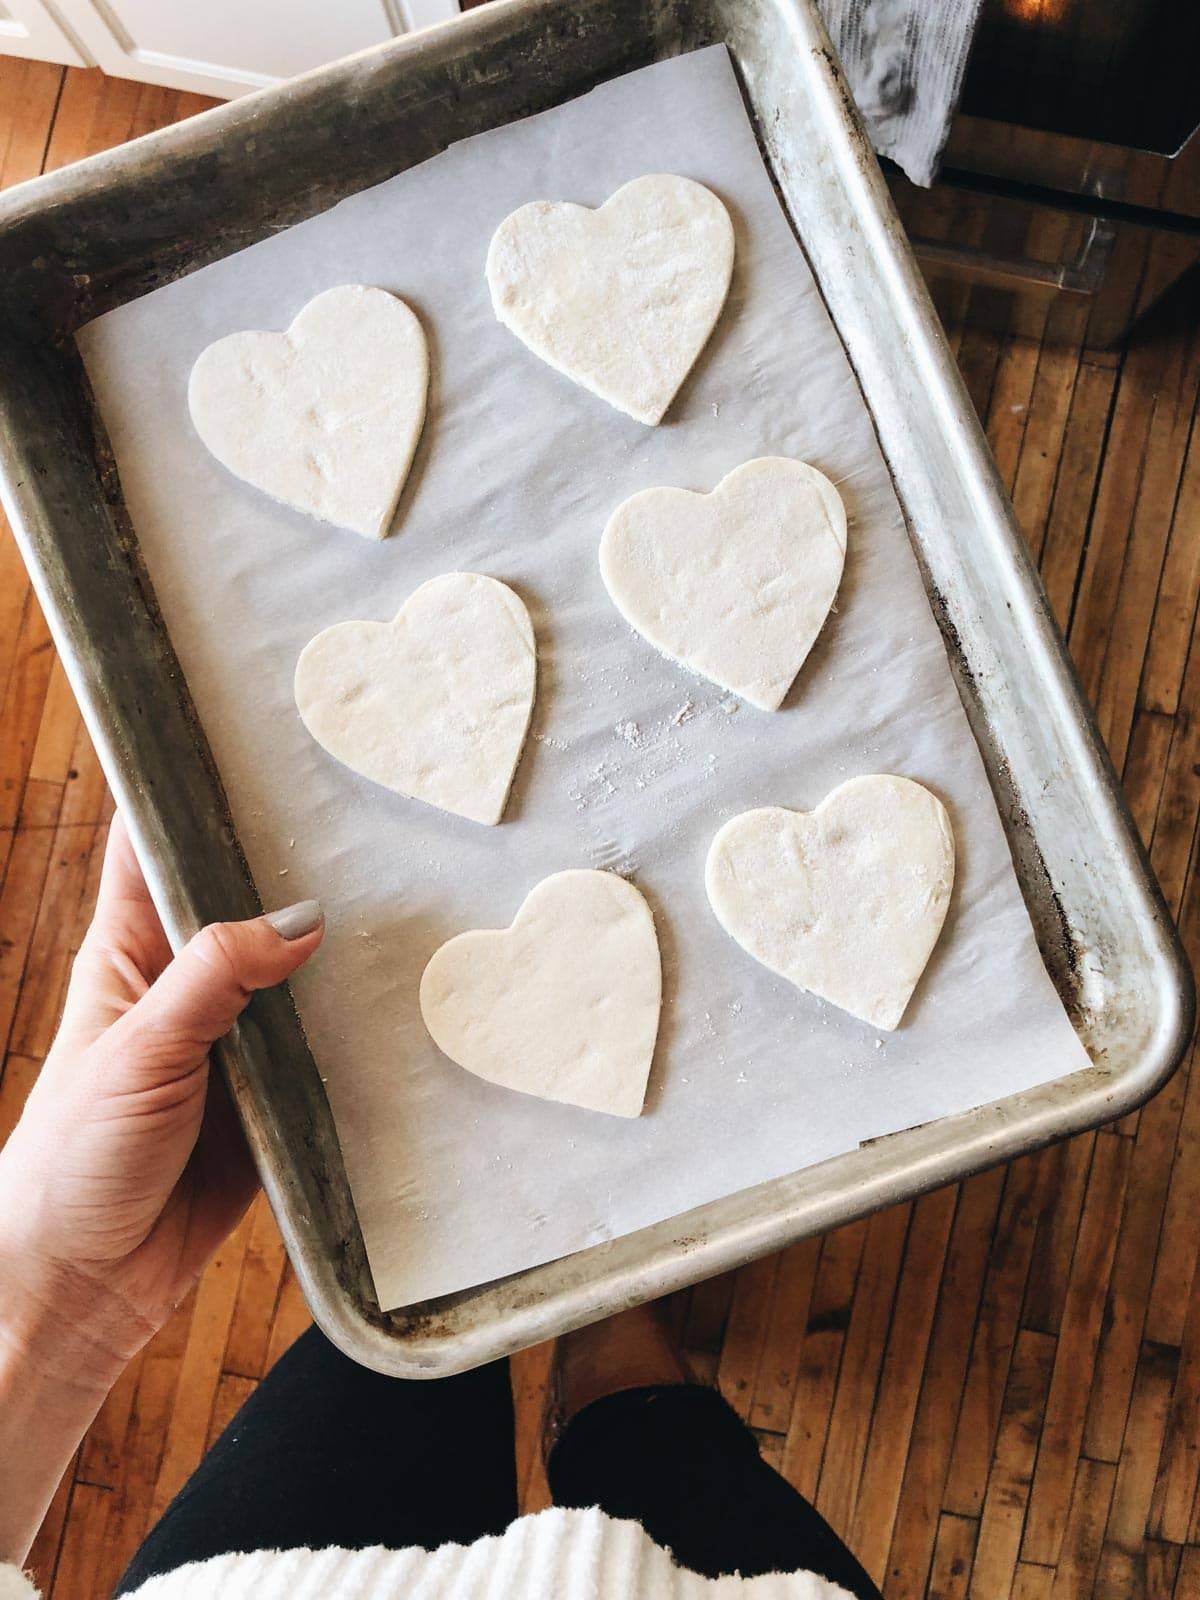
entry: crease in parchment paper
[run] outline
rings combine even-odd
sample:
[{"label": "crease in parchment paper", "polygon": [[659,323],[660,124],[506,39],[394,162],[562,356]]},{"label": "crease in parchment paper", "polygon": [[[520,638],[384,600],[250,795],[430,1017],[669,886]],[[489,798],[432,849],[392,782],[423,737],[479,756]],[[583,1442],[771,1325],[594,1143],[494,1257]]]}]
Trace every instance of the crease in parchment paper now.
[{"label": "crease in parchment paper", "polygon": [[[265,905],[317,895],[328,913],[326,946],[292,986],[332,1107],[380,1301],[384,1309],[455,1291],[561,1256],[855,1148],[863,1140],[1008,1096],[1088,1064],[1039,956],[1003,832],[863,400],[806,264],[777,203],[725,52],[717,46],[629,74],[535,118],[475,138],[306,222],[102,316],[78,340],[112,441],[134,527]],[[900,1030],[886,1036],[793,988],[755,963],[722,932],[704,898],[704,860],[713,834],[731,814],[766,803],[809,809],[850,775],[894,772],[925,782],[950,808],[959,870],[947,926]],[[653,905],[664,957],[664,1012],[644,1116],[627,1122],[488,1086],[440,1056],[422,1025],[416,996],[422,967],[444,939],[467,928],[507,926],[532,884],[553,871],[587,865],[628,873]],[[614,506],[653,484],[707,490],[741,461],[771,453],[808,460],[841,485],[851,525],[845,576],[835,609],[780,713],[764,714],[663,660],[614,611],[598,573],[597,542]],[[355,281],[400,293],[424,321],[434,372],[425,434],[395,532],[378,545],[288,511],[230,476],[206,453],[187,418],[187,373],[206,344],[239,328],[282,328],[321,289]],[[505,822],[488,829],[383,791],[338,765],[308,737],[291,700],[295,658],[313,635],[342,618],[390,619],[420,582],[450,569],[483,571],[513,586],[529,607],[538,641],[540,691]],[[494,320],[483,274],[489,237],[506,213],[533,199],[568,199],[592,205],[645,171],[678,172],[711,186],[735,217],[738,256],[729,302],[710,344],[660,428],[638,425],[549,369]]]}]

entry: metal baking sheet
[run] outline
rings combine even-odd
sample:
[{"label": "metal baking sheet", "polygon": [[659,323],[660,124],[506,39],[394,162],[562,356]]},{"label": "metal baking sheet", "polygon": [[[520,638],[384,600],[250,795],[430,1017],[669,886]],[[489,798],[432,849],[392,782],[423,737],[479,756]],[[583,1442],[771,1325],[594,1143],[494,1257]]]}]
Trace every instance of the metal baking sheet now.
[{"label": "metal baking sheet", "polygon": [[[856,1148],[860,1143],[1029,1089],[1089,1064],[1041,961],[997,812],[862,396],[761,161],[726,49],[716,45],[625,74],[560,107],[479,136],[300,225],[87,324],[78,339],[150,578],[227,792],[234,827],[266,904],[317,895],[330,923],[321,955],[293,979],[292,991],[334,1115],[377,1294],[384,1309],[439,1297],[552,1260]],[[703,866],[711,838],[730,816],[765,803],[809,809],[850,776],[894,772],[927,783],[947,805],[956,835],[957,881],[945,932],[899,1030],[886,1034],[797,990],[734,947],[707,905]],[[313,295],[347,280],[393,289],[420,310],[436,352],[436,385],[425,437],[394,533],[382,544],[320,524],[233,480],[200,444],[187,412],[187,374],[206,345],[241,327],[282,326]],[[432,1045],[417,1004],[421,970],[451,932],[504,924],[546,873],[582,865],[624,872],[651,899],[664,956],[664,1009],[644,1113],[626,1122],[512,1093],[455,1068]],[[736,268],[719,328],[663,426],[648,430],[535,362],[494,317],[482,269],[492,231],[509,211],[547,194],[598,204],[651,160],[720,193],[735,218]],[[666,660],[631,631],[608,597],[597,567],[600,530],[619,501],[655,483],[707,489],[748,457],[776,453],[813,463],[841,486],[851,529],[836,609],[780,712],[766,715]],[[295,715],[294,662],[311,636],[343,617],[389,618],[417,585],[450,568],[484,572],[514,586],[531,609],[541,672],[533,725],[504,824],[491,830],[390,794],[330,760]]]},{"label": "metal baking sheet", "polygon": [[359,1358],[395,1371],[450,1370],[728,1265],[794,1237],[1116,1113],[1149,1091],[1176,1062],[1189,1021],[1190,984],[1077,695],[965,399],[811,11],[789,4],[676,11],[600,4],[578,12],[536,0],[511,3],[394,46],[31,187],[0,210],[10,361],[1,394],[9,503],[120,801],[129,811],[173,935],[181,936],[245,886],[213,805],[213,781],[136,560],[137,553],[71,353],[54,336],[168,278],[310,213],[466,134],[565,99],[630,66],[722,38],[732,47],[765,154],[867,399],[956,665],[1050,970],[1097,1064],[1087,1072],[980,1111],[914,1129],[661,1225],[403,1315],[381,1316],[374,1306],[327,1112],[287,1007],[275,996],[260,1005],[227,1056],[267,1181],[319,1318]]}]

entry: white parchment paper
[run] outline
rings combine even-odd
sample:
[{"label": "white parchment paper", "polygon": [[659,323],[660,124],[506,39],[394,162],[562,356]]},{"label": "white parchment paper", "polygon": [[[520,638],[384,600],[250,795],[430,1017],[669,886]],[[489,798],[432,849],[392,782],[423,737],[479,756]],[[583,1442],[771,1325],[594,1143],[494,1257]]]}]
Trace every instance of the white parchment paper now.
[{"label": "white parchment paper", "polygon": [[[296,999],[331,1101],[380,1299],[385,1309],[479,1283],[610,1238],[855,1147],[860,1141],[1006,1096],[1088,1064],[1040,960],[997,814],[860,393],[759,156],[727,56],[717,47],[636,72],[541,116],[474,139],[307,222],[99,318],[79,335],[149,571],[229,796],[237,829],[267,907],[317,895],[329,914],[326,947],[294,980]],[[702,871],[710,838],[728,815],[767,803],[808,809],[849,775],[906,774],[931,786],[950,808],[959,848],[958,882],[944,935],[900,1031],[884,1036],[772,976],[727,939],[706,904]],[[444,1059],[424,1032],[416,998],[423,964],[445,938],[470,927],[507,925],[532,884],[558,869],[590,865],[630,874],[654,907],[664,960],[664,1013],[645,1114],[631,1122],[546,1103],[485,1084]],[[762,714],[665,662],[613,610],[598,573],[597,544],[609,511],[633,491],[657,484],[706,490],[741,461],[772,452],[806,459],[841,484],[852,526],[839,604],[780,714]],[[422,317],[434,357],[428,424],[392,537],[378,545],[283,509],[224,472],[196,438],[185,407],[188,370],[206,344],[236,329],[284,327],[313,294],[352,281],[400,293]],[[339,766],[308,737],[292,704],[295,658],[314,633],[342,618],[388,619],[421,581],[452,569],[480,570],[513,585],[531,608],[541,677],[532,730],[504,824],[491,830],[389,794]],[[509,210],[539,197],[595,204],[646,171],[680,172],[713,187],[735,216],[738,257],[730,300],[713,339],[663,427],[637,425],[551,371],[494,320],[483,273],[490,234]]]}]

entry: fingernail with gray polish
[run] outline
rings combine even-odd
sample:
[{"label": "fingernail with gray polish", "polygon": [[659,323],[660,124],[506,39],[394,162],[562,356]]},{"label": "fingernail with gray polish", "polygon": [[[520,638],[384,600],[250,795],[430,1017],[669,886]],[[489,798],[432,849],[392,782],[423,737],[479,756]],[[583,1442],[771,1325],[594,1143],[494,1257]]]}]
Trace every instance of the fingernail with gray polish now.
[{"label": "fingernail with gray polish", "polygon": [[323,919],[323,913],[319,902],[314,899],[308,899],[268,914],[265,919],[284,940],[292,941],[303,937],[318,929]]}]

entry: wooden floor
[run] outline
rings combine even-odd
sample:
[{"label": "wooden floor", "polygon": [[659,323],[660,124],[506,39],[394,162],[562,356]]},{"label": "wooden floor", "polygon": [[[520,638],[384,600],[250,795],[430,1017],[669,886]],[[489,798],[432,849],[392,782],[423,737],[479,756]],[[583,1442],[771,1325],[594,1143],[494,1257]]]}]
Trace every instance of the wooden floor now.
[{"label": "wooden floor", "polygon": [[[1183,1072],[1145,1109],[1121,1123],[790,1250],[680,1297],[673,1308],[695,1361],[757,1430],[765,1453],[845,1533],[890,1600],[1126,1600],[1200,1597],[1200,1277],[1200,1077]],[[1055,341],[1010,340],[962,326],[966,302],[960,290],[939,301],[966,377],[1163,885],[1195,960],[1200,954],[1200,882],[1193,856],[1200,791],[1200,647],[1195,647],[1200,569],[1200,314],[1179,294],[1122,354],[1088,351],[1066,315]],[[34,1550],[33,1569],[54,1600],[107,1596],[129,1553],[239,1403],[307,1320],[270,1217],[260,1202],[209,1269],[196,1293],[116,1388],[61,1488]],[[69,961],[86,921],[111,804],[8,535],[0,546],[0,1038],[8,1049],[0,1092],[0,1138],[9,1130],[50,1041]],[[10,184],[200,109],[199,99],[48,66],[0,60],[0,179]],[[548,1349],[540,1348],[515,1361],[521,1471],[527,1505],[545,1500],[534,1442]]]}]

